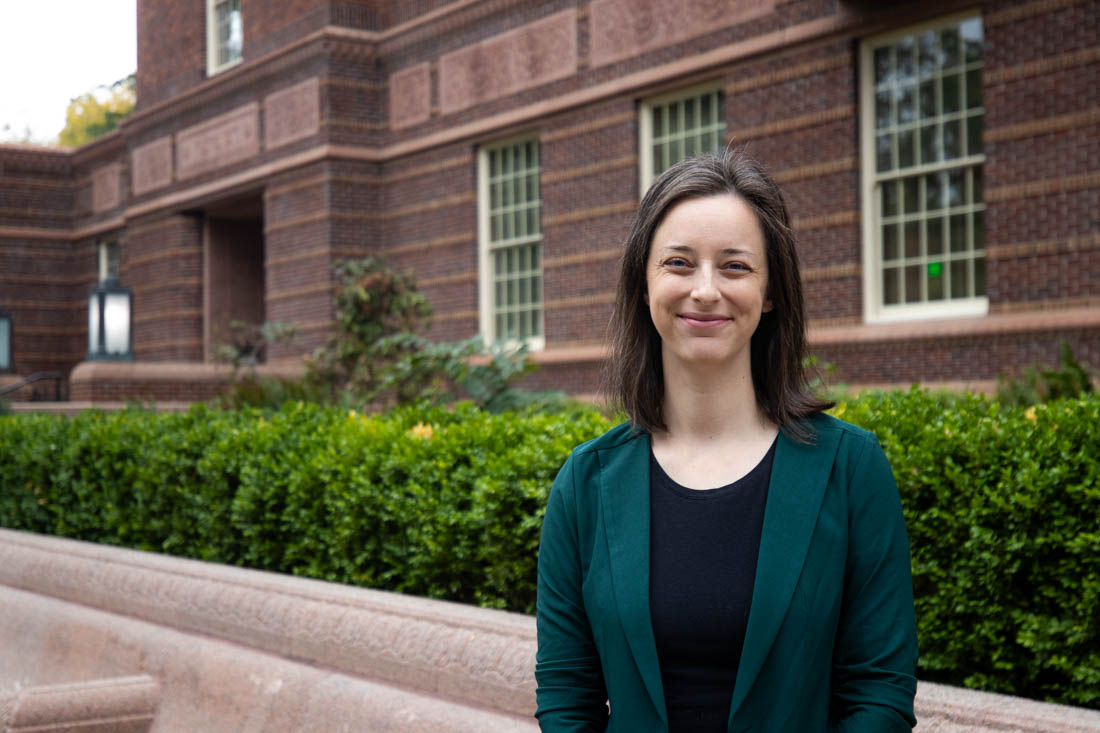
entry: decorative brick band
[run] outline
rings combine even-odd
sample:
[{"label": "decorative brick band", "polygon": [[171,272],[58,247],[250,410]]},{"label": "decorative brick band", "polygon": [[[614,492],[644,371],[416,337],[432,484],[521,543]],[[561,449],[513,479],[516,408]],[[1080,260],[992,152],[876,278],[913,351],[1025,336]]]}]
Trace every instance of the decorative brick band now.
[{"label": "decorative brick band", "polygon": [[173,227],[184,228],[197,228],[197,223],[193,223],[175,216],[172,216],[145,223],[136,223],[127,227],[126,235],[128,239],[137,237],[137,236]]},{"label": "decorative brick band", "polygon": [[1041,300],[1037,301],[1023,301],[991,303],[990,308],[990,313],[1003,314],[1033,314],[1037,312],[1044,313],[1063,311],[1070,311],[1100,309],[1100,296],[1078,296],[1070,298]]},{"label": "decorative brick band", "polygon": [[856,114],[855,105],[840,105],[825,110],[780,120],[757,126],[727,131],[726,138],[728,142],[736,143],[744,140],[769,136],[820,125],[835,121],[854,118]]},{"label": "decorative brick band", "polygon": [[782,68],[771,72],[740,79],[725,86],[724,91],[728,96],[759,88],[767,87],[784,82],[811,76],[819,73],[837,68],[846,68],[851,66],[853,62],[851,54],[843,53]]},{"label": "decorative brick band", "polygon": [[378,216],[388,220],[439,209],[476,203],[476,195],[472,193],[464,193],[450,196],[440,197],[427,202],[384,211]]},{"label": "decorative brick band", "polygon": [[787,183],[800,180],[811,179],[842,172],[848,172],[857,170],[858,166],[857,160],[853,157],[846,157],[840,159],[778,171],[772,177],[778,183]]},{"label": "decorative brick band", "polygon": [[803,268],[801,274],[803,280],[809,282],[823,280],[847,278],[848,277],[859,277],[862,273],[862,266],[858,263],[847,263],[835,265]]},{"label": "decorative brick band", "polygon": [[621,257],[623,250],[621,247],[554,257],[548,257],[544,259],[542,265],[544,270],[591,262],[610,260],[616,260]]},{"label": "decorative brick band", "polygon": [[91,284],[91,276],[67,276],[33,275],[9,274],[2,274],[0,277],[0,282],[15,283],[48,285],[67,285],[71,286],[83,283]]},{"label": "decorative brick band", "polygon": [[411,167],[407,169],[386,173],[381,179],[386,183],[391,183],[412,178],[428,175],[433,175],[443,170],[472,165],[473,157],[467,153],[442,160],[437,164],[429,164]]},{"label": "decorative brick band", "polygon": [[551,217],[544,217],[543,222],[544,229],[553,226],[631,212],[636,209],[638,202],[634,201],[628,201],[575,211]]},{"label": "decorative brick band", "polygon": [[986,69],[984,73],[984,80],[987,87],[996,84],[1015,81],[1025,78],[1066,70],[1100,61],[1100,47],[1093,47],[1045,58],[1013,66],[996,69]]},{"label": "decorative brick band", "polygon": [[191,258],[189,259],[193,259],[201,256],[200,251],[197,247],[190,247],[186,248],[176,248],[144,255],[139,255],[127,259],[127,269],[134,268],[166,260]]},{"label": "decorative brick band", "polygon": [[545,302],[544,306],[547,310],[554,309],[563,309],[613,303],[615,298],[615,293],[607,292],[609,293],[603,293],[550,300]]},{"label": "decorative brick band", "polygon": [[337,220],[367,222],[380,220],[380,215],[368,213],[331,211],[326,211],[287,219],[264,226],[265,235],[286,229],[331,220]]},{"label": "decorative brick band", "polygon": [[466,271],[452,274],[423,279],[418,281],[418,286],[427,287],[450,284],[476,281],[478,278],[478,272],[474,271]]},{"label": "decorative brick band", "polygon": [[135,314],[132,320],[135,325],[140,324],[160,321],[170,319],[185,319],[202,317],[202,309],[196,308],[187,308],[183,309],[179,309],[155,311],[146,311]]},{"label": "decorative brick band", "polygon": [[201,350],[203,347],[203,340],[198,338],[193,339],[167,338],[166,339],[152,340],[139,342],[136,347],[143,355],[160,350],[175,352],[181,349],[192,349]]},{"label": "decorative brick band", "polygon": [[372,132],[384,131],[388,129],[388,124],[383,122],[365,122],[360,120],[356,120],[335,118],[326,118],[321,123],[321,127],[334,127]]},{"label": "decorative brick band", "polygon": [[393,256],[421,250],[460,244],[468,244],[476,241],[476,234],[468,232],[428,240],[397,245],[386,248],[380,252],[385,256]]},{"label": "decorative brick band", "polygon": [[1079,128],[1094,127],[1100,124],[1100,108],[1095,107],[1082,112],[1055,116],[1027,122],[993,128],[983,133],[984,139],[988,142],[998,142],[1031,137]]},{"label": "decorative brick band", "polygon": [[1044,15],[1081,4],[1086,0],[1036,0],[1038,1],[1023,4],[1018,6],[992,12],[982,18],[983,26],[988,28],[1039,15]]},{"label": "decorative brick band", "polygon": [[200,289],[202,286],[202,277],[188,277],[186,278],[173,278],[158,281],[154,283],[135,285],[131,286],[132,292],[136,295],[157,292],[161,292],[173,288],[179,288]]},{"label": "decorative brick band", "polygon": [[639,158],[635,155],[629,155],[584,166],[544,174],[541,178],[542,184],[550,184],[563,182],[586,176],[637,166]]},{"label": "decorative brick band", "polygon": [[457,320],[476,320],[480,315],[478,311],[474,310],[467,310],[463,311],[456,311],[440,314],[433,316],[433,320],[437,322],[443,322]]},{"label": "decorative brick band", "polygon": [[1053,239],[1002,245],[990,246],[986,248],[986,260],[1014,259],[1033,256],[1093,251],[1100,249],[1100,233],[1062,239]]},{"label": "decorative brick band", "polygon": [[4,306],[14,309],[68,311],[79,309],[87,310],[88,303],[86,298],[81,297],[80,299],[74,302],[67,298],[63,301],[21,300],[4,301]]},{"label": "decorative brick band", "polygon": [[87,332],[87,326],[21,326],[17,329],[20,335],[53,336],[73,336],[83,334]]},{"label": "decorative brick band", "polygon": [[1088,173],[1070,176],[995,187],[987,190],[985,197],[987,203],[1007,201],[1058,193],[1066,193],[1083,189],[1100,188],[1100,170]]},{"label": "decorative brick band", "polygon": [[811,217],[800,218],[792,220],[791,227],[796,231],[803,231],[849,225],[859,223],[859,211],[843,211],[830,214]]},{"label": "decorative brick band", "polygon": [[292,299],[300,297],[323,294],[330,294],[334,291],[334,286],[328,283],[287,290],[265,295],[265,302],[269,303]]},{"label": "decorative brick band", "polygon": [[540,136],[540,140],[543,144],[588,134],[609,127],[635,121],[637,116],[634,110],[593,121],[578,124],[544,133]]},{"label": "decorative brick band", "polygon": [[332,251],[327,245],[321,247],[297,252],[293,254],[281,257],[268,259],[264,262],[264,268],[269,269],[278,266],[300,261],[308,260],[323,257],[331,257]]},{"label": "decorative brick band", "polygon": [[323,185],[332,179],[329,176],[323,175],[313,177],[277,186],[270,186],[264,189],[263,195],[265,199],[272,198],[305,189]]}]

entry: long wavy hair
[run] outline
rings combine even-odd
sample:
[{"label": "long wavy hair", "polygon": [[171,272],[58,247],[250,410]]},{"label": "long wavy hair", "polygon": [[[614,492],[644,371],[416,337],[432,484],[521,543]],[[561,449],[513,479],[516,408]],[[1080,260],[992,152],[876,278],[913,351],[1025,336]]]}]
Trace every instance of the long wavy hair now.
[{"label": "long wavy hair", "polygon": [[768,270],[767,296],[774,307],[763,315],[750,343],[752,381],[758,406],[767,417],[797,441],[809,442],[813,436],[805,420],[833,405],[813,395],[804,363],[806,355],[805,313],[795,240],[786,203],[781,192],[762,164],[741,149],[722,153],[697,155],[668,168],[648,189],[639,207],[623,252],[614,308],[609,327],[611,353],[605,365],[603,391],[610,404],[623,408],[635,426],[653,433],[667,430],[663,417],[664,381],[660,340],[646,303],[646,267],[653,234],[671,207],[686,199],[731,194],[743,199],[755,213],[763,230]]}]

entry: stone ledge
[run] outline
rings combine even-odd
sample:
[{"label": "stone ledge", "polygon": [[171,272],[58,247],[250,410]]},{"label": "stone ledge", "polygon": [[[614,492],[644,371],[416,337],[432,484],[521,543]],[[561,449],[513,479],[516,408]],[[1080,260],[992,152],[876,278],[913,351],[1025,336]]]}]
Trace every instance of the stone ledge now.
[{"label": "stone ledge", "polygon": [[[30,686],[146,673],[160,682],[161,701],[150,733],[203,730],[213,733],[356,730],[506,732],[533,731],[535,631],[533,617],[166,556],[0,529],[0,583],[5,611],[0,617],[0,714],[6,714],[4,691],[14,684]],[[962,732],[1081,733],[1100,730],[1100,712],[921,682],[917,694],[918,733]]]},{"label": "stone ledge", "polygon": [[90,681],[26,687],[0,700],[0,729],[7,733],[141,733],[149,731],[155,716],[158,700],[158,685],[154,679],[145,675]]}]

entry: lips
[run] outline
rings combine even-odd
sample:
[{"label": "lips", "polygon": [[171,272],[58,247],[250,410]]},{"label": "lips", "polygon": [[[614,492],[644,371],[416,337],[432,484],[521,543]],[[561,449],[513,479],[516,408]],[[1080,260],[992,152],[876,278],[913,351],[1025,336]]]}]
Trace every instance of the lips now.
[{"label": "lips", "polygon": [[679,314],[679,318],[690,327],[697,328],[716,328],[732,320],[728,317],[717,314],[710,314],[690,312]]}]

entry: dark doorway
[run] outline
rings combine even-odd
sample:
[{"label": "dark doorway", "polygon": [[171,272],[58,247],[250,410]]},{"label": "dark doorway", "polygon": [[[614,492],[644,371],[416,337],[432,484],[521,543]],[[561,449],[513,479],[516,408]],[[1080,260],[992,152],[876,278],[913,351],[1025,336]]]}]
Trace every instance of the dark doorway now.
[{"label": "dark doorway", "polygon": [[[265,320],[265,294],[263,207],[260,195],[216,203],[205,210],[204,240],[204,354],[207,361],[216,358],[219,346],[232,344],[238,348],[247,348],[247,336],[231,328],[234,321],[258,328]],[[263,361],[263,353],[255,355],[259,361]]]}]

